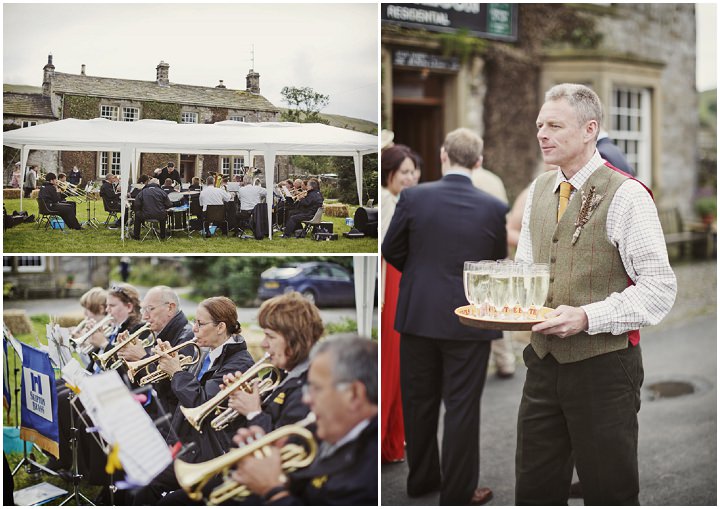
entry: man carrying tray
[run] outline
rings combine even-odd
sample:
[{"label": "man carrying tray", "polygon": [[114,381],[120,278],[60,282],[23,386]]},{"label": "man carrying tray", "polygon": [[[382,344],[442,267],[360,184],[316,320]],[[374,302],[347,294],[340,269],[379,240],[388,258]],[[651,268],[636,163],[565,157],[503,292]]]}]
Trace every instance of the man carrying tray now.
[{"label": "man carrying tray", "polygon": [[658,323],[671,310],[676,294],[676,279],[668,261],[664,238],[652,196],[642,184],[604,162],[595,147],[602,119],[602,106],[597,95],[584,85],[562,84],[549,89],[537,119],[537,137],[545,164],[558,165],[559,170],[542,174],[529,189],[516,258],[518,262],[550,263],[550,286],[545,306],[554,308],[545,321],[534,326],[531,341],[523,355],[528,370],[519,411],[516,462],[516,505],[567,505],[574,460],[582,486],[585,505],[630,505],[639,503],[638,444],[638,420],[643,369],[637,328]]}]

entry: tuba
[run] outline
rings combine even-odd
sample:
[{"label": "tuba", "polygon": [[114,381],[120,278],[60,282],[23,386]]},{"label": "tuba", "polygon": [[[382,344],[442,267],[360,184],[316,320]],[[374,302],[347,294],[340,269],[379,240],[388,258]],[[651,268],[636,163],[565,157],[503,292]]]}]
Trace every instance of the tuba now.
[{"label": "tuba", "polygon": [[[139,372],[145,370],[146,374],[137,383],[142,386],[160,381],[169,377],[165,372],[157,368],[151,371],[149,367],[160,359],[161,354],[157,354],[132,362],[123,361],[127,368],[127,374],[131,382],[135,382],[135,378]],[[201,355],[200,348],[194,339],[180,344],[165,351],[168,354],[182,349],[188,346],[194,346],[194,355],[190,356],[181,354],[179,358],[180,366],[185,369],[199,362]]]},{"label": "tuba", "polygon": [[[197,430],[201,432],[202,421],[214,410],[219,414],[212,420],[211,425],[216,431],[224,428],[239,415],[234,409],[222,406],[223,402],[227,400],[231,393],[238,389],[252,392],[251,384],[255,379],[259,379],[258,392],[263,393],[273,390],[280,382],[280,373],[278,369],[268,362],[269,354],[267,353],[237,379],[200,406],[192,408],[179,407],[181,411],[189,423]],[[275,381],[270,375],[261,379],[261,371],[270,370],[275,373]]]},{"label": "tuba", "polygon": [[[92,353],[91,357],[100,365],[103,370],[114,370],[122,366],[123,362],[123,359],[117,357],[118,352],[130,343],[134,343],[141,334],[150,328],[150,324],[145,324],[133,334],[128,336],[125,340],[120,341],[109,350],[101,354]],[[151,331],[151,335],[140,343],[145,349],[155,343],[155,334]]]},{"label": "tuba", "polygon": [[244,446],[232,449],[223,455],[208,461],[196,464],[192,464],[179,460],[175,460],[174,467],[175,474],[179,484],[192,500],[199,501],[202,497],[202,489],[212,477],[220,473],[224,475],[224,482],[212,491],[208,500],[208,505],[217,505],[233,498],[246,498],[251,492],[243,485],[233,480],[229,474],[234,465],[245,457],[264,454],[268,447],[278,440],[286,438],[299,438],[304,444],[287,442],[280,450],[283,472],[290,472],[309,466],[313,461],[317,452],[317,444],[312,433],[305,427],[315,422],[315,416],[312,412],[306,418],[296,423],[280,427]]},{"label": "tuba", "polygon": [[[84,354],[88,354],[96,347],[87,341],[92,335],[101,330],[106,334],[112,330],[110,323],[114,318],[110,315],[106,315],[103,319],[96,323],[86,332],[77,338],[70,338],[77,352]],[[81,330],[80,325],[85,326],[87,319],[84,319],[76,328],[76,330]],[[106,330],[108,327],[110,331]]]}]

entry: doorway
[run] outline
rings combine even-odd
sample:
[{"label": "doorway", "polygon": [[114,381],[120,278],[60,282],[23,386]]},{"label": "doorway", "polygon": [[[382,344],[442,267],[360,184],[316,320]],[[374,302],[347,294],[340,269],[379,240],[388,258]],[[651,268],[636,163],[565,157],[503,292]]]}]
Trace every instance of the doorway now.
[{"label": "doorway", "polygon": [[189,182],[196,174],[196,163],[197,155],[191,154],[180,154],[180,164],[179,171],[181,179],[185,182]]}]

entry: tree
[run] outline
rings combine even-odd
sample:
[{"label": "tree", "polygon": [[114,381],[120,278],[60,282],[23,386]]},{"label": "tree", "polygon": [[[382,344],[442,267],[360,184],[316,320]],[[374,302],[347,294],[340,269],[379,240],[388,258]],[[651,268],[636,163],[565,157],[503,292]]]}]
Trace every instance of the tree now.
[{"label": "tree", "polygon": [[329,124],[329,121],[324,119],[320,116],[320,111],[329,104],[329,95],[324,95],[314,91],[311,87],[286,87],[281,90],[282,101],[289,105],[289,109],[281,114],[281,120],[286,121],[304,123],[318,123]]}]

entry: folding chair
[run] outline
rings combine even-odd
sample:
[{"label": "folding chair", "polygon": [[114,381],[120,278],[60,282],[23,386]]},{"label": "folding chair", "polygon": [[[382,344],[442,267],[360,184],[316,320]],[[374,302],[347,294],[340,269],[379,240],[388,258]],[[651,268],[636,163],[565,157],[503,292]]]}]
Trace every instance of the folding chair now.
[{"label": "folding chair", "polygon": [[160,242],[159,231],[160,220],[156,219],[145,219],[144,224],[147,230],[145,234],[140,241],[145,241],[146,238],[152,233],[155,237],[158,242]]},{"label": "folding chair", "polygon": [[104,210],[109,214],[103,224],[107,227],[109,227],[110,220],[113,219],[115,223],[119,221],[119,214],[120,210],[119,208],[119,203],[115,207],[106,197],[102,196]]},{"label": "folding chair", "polygon": [[208,231],[208,226],[211,224],[225,223],[225,227],[226,237],[229,227],[229,225],[225,215],[225,205],[208,205],[206,209],[204,214],[203,227],[203,234],[206,238],[208,236],[204,233]]},{"label": "folding chair", "polygon": [[[322,206],[317,209],[317,210],[313,218],[308,221],[301,221],[301,223],[304,223],[304,230],[303,237],[307,238],[308,233],[314,233],[315,228],[321,224],[323,212],[324,210]],[[311,228],[314,231],[310,232]]]},{"label": "folding chair", "polygon": [[39,214],[38,223],[35,228],[39,228],[42,224],[44,220],[45,223],[45,230],[51,225],[51,221],[55,221],[61,231],[65,234],[64,227],[64,220],[56,213],[50,210],[43,199],[37,197],[38,208]]}]

